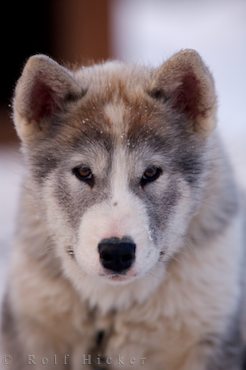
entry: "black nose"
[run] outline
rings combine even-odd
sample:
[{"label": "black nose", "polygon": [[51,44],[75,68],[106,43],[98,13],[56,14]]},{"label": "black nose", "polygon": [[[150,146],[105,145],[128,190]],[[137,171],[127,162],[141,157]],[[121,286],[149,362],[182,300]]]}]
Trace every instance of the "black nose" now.
[{"label": "black nose", "polygon": [[135,259],[135,253],[136,245],[132,242],[130,238],[124,237],[121,239],[115,237],[111,237],[113,238],[103,240],[99,243],[98,248],[99,253],[101,262],[104,268],[110,270],[114,272],[121,273],[125,271],[131,267]]}]

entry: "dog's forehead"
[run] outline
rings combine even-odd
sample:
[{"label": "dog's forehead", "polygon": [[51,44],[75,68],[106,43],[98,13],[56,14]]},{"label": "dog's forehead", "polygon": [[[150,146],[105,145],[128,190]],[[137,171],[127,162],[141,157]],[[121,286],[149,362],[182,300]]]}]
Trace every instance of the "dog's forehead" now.
[{"label": "dog's forehead", "polygon": [[156,135],[156,131],[160,135],[165,126],[165,121],[167,121],[165,106],[161,106],[147,93],[151,83],[151,70],[143,68],[130,67],[120,63],[107,63],[107,64],[86,68],[78,72],[76,77],[81,86],[86,86],[87,90],[87,94],[76,103],[74,110],[70,111],[69,124],[65,128],[66,133],[63,137],[73,136],[79,138],[80,136],[94,139],[98,142],[102,141],[106,142],[113,141],[114,144],[120,142],[128,146],[139,143],[147,137],[150,138]]},{"label": "dog's forehead", "polygon": [[133,124],[137,115],[139,120],[144,118],[147,123],[147,117],[143,117],[150,113],[153,108],[150,103],[149,95],[147,93],[151,80],[151,71],[143,67],[136,68],[136,66],[127,66],[121,63],[111,62],[82,70],[79,74],[79,80],[81,85],[85,84],[87,88],[87,98],[81,100],[81,114],[85,112],[90,115],[92,121],[94,115],[94,122],[100,118],[98,123],[107,127],[111,132],[115,130],[119,134],[123,131],[127,131],[128,126]]},{"label": "dog's forehead", "polygon": [[89,67],[83,68],[75,72],[75,77],[79,84],[83,86],[87,86],[92,94],[98,94],[99,92],[112,97],[112,94],[115,95],[116,91],[121,94],[124,94],[128,89],[128,93],[133,92],[139,91],[144,88],[150,83],[153,74],[153,70],[148,68],[144,66],[139,66],[126,64],[119,62],[113,61],[115,62],[108,62],[103,64],[99,64]]}]

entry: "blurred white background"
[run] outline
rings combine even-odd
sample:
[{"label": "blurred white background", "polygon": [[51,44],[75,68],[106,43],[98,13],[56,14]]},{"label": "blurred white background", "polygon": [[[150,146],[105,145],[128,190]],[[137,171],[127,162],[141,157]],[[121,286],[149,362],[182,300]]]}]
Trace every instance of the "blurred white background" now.
[{"label": "blurred white background", "polygon": [[[123,60],[154,65],[159,64],[181,48],[194,48],[200,53],[210,68],[216,81],[219,103],[219,128],[232,158],[239,180],[246,187],[246,98],[245,94],[246,78],[246,0],[179,0],[111,0],[110,5],[110,11],[111,31],[109,36],[112,41],[112,55]],[[22,168],[18,149],[1,146],[0,151],[0,273],[0,295],[1,293],[5,274],[8,251],[13,237],[16,210],[21,179]],[[91,41],[97,43],[97,38]]]},{"label": "blurred white background", "polygon": [[11,242],[14,235],[16,214],[18,202],[21,179],[23,172],[19,150],[12,147],[4,147],[0,147],[0,300],[3,292],[8,258],[10,251]]}]

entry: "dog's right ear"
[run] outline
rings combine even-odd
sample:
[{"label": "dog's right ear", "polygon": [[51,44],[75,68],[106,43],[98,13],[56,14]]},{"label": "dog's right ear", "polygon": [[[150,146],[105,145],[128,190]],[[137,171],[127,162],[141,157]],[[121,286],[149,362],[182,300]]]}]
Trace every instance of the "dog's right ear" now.
[{"label": "dog's right ear", "polygon": [[54,61],[50,58],[44,55],[36,55],[29,58],[25,66],[22,74],[16,86],[14,100],[14,119],[17,132],[20,138],[24,141],[29,141],[35,137],[39,137],[47,128],[52,122],[52,118],[63,109],[68,100],[79,98],[82,94],[82,90],[73,77],[71,72]]},{"label": "dog's right ear", "polygon": [[185,49],[175,54],[158,68],[154,73],[153,85],[150,95],[154,98],[160,101],[166,101],[169,107],[184,117],[187,122],[186,128],[193,133],[199,133],[206,136],[213,130],[216,124],[216,115],[217,101],[213,77],[200,56],[195,50]]}]

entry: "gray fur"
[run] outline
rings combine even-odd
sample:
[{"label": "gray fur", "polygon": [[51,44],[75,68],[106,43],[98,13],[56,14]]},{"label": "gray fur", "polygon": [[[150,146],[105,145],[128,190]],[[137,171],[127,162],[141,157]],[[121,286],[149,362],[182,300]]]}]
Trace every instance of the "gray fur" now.
[{"label": "gray fur", "polygon": [[[216,97],[212,76],[195,51],[182,51],[156,70],[127,66],[120,64],[93,66],[74,73],[43,56],[37,56],[30,59],[17,86],[14,102],[15,125],[23,143],[23,151],[27,165],[27,173],[22,192],[16,242],[9,286],[4,305],[2,332],[6,350],[18,357],[10,370],[25,370],[24,356],[31,350],[39,356],[40,344],[44,355],[57,351],[59,355],[68,353],[75,358],[82,353],[105,357],[131,351],[148,357],[148,366],[142,369],[158,370],[168,363],[172,370],[240,370],[243,344],[239,316],[234,313],[241,311],[241,245],[237,233],[241,211],[238,193],[228,162],[216,133],[212,132],[216,119]],[[98,245],[100,238],[117,237],[117,233],[127,235],[136,243],[136,261],[132,269],[121,277],[103,270],[98,257]],[[82,165],[89,166],[94,177],[92,186],[75,176],[74,168]],[[149,165],[161,167],[160,177],[141,186],[142,177]],[[125,285],[114,278],[130,278]],[[68,367],[77,370],[82,364],[77,363]]]},{"label": "gray fur", "polygon": [[237,313],[232,321],[231,320],[230,326],[227,330],[223,338],[217,338],[215,334],[215,336],[211,335],[211,337],[207,338],[207,342],[211,344],[214,348],[213,352],[208,363],[206,370],[239,370],[243,369],[243,344],[242,335],[239,324],[240,322],[240,315]]},{"label": "gray fur", "polygon": [[18,370],[25,367],[23,356],[23,350],[22,345],[19,339],[18,332],[17,323],[15,318],[10,304],[8,295],[6,293],[3,300],[2,308],[0,324],[1,323],[0,331],[2,341],[3,346],[0,347],[2,356],[6,355],[6,363],[4,368],[8,369],[10,368],[14,370]]}]

